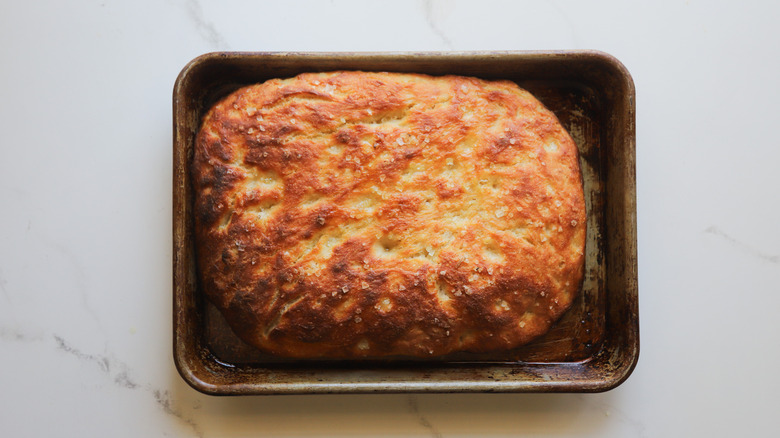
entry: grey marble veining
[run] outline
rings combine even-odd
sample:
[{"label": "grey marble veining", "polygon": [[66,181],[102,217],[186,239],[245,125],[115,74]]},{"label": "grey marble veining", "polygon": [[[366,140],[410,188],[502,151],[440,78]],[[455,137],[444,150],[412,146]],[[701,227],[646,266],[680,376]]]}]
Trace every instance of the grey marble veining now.
[{"label": "grey marble veining", "polygon": [[720,238],[739,251],[744,252],[752,256],[770,263],[780,263],[780,254],[768,254],[752,246],[738,240],[725,232],[716,226],[713,225],[706,228],[704,232]]},{"label": "grey marble veining", "polygon": [[430,436],[437,438],[441,438],[443,436],[438,430],[420,411],[418,400],[417,396],[413,395],[408,395],[408,404],[411,415],[412,414],[416,417],[419,424],[421,426],[430,432]]},{"label": "grey marble veining", "polygon": [[430,29],[436,36],[440,38],[443,45],[448,49],[452,50],[454,46],[449,36],[444,33],[439,22],[443,16],[443,12],[446,12],[447,8],[453,6],[452,2],[432,0],[424,0],[423,3],[424,16],[427,24]]},{"label": "grey marble veining", "polygon": [[[771,2],[625,2],[395,1],[211,2],[206,0],[6,2],[0,15],[0,97],[0,340],[0,436],[222,437],[269,436],[589,437],[774,436],[780,427],[776,398],[780,387],[780,320],[775,314],[780,305],[780,214],[777,134],[780,58],[779,4]],[[186,63],[202,53],[232,48],[263,51],[598,49],[616,56],[632,74],[636,87],[641,353],[637,368],[625,384],[604,394],[430,394],[340,395],[216,398],[193,391],[176,373],[171,348],[171,93],[176,76]]]},{"label": "grey marble veining", "polygon": [[190,19],[197,31],[213,49],[225,50],[229,50],[229,46],[223,36],[212,22],[205,17],[203,13],[203,8],[198,0],[186,0],[183,6],[186,12],[186,16]]}]

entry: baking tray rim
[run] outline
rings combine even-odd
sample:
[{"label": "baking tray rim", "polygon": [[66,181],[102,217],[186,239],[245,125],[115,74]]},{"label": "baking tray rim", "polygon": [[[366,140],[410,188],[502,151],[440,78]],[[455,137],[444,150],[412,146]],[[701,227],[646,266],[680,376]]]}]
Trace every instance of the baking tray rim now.
[{"label": "baking tray rim", "polygon": [[[591,50],[553,51],[406,52],[212,52],[196,57],[183,68],[175,82],[173,96],[173,205],[173,348],[175,365],[182,378],[195,389],[206,394],[219,395],[343,393],[406,392],[599,392],[612,389],[623,383],[633,372],[639,358],[638,291],[636,243],[635,134],[635,93],[633,81],[627,69],[615,57],[603,52]],[[548,62],[589,61],[611,70],[616,75],[625,95],[620,104],[626,126],[618,129],[624,136],[617,141],[630,150],[625,151],[629,177],[623,190],[629,207],[628,217],[622,218],[631,239],[627,244],[623,283],[628,307],[633,310],[627,327],[625,345],[613,346],[611,351],[606,345],[592,357],[580,362],[490,364],[481,366],[479,378],[430,381],[429,376],[437,371],[425,367],[411,370],[382,368],[375,380],[367,382],[351,382],[313,378],[309,381],[257,380],[257,373],[284,375],[274,368],[254,369],[222,363],[214,357],[195,350],[194,340],[186,335],[192,331],[191,320],[183,307],[193,279],[192,262],[184,252],[187,218],[182,212],[187,211],[186,162],[186,138],[181,135],[187,128],[183,124],[187,108],[183,87],[195,70],[207,63],[234,60],[239,58],[262,60],[304,60],[308,62],[330,62],[363,60],[394,61],[406,63],[464,61]],[[619,362],[608,374],[600,374],[591,365],[599,361],[605,363]],[[233,373],[233,381],[221,382],[214,378],[217,371]],[[345,371],[348,373],[377,372],[369,368]],[[522,377],[506,379],[506,375]],[[565,378],[557,378],[562,371]],[[317,370],[304,370],[316,374]]]}]

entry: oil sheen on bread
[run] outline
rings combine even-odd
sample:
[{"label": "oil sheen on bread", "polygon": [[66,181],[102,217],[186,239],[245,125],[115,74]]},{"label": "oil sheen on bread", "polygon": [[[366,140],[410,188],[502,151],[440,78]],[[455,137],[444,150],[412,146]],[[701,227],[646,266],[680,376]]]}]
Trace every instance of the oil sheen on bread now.
[{"label": "oil sheen on bread", "polygon": [[201,288],[241,339],[267,353],[294,358],[434,357],[456,352],[483,352],[514,349],[547,332],[573,302],[583,282],[586,213],[577,147],[553,113],[528,92],[509,81],[487,81],[471,77],[341,71],[305,74],[240,88],[217,103],[205,116],[197,136],[191,171],[195,195],[196,248]]}]

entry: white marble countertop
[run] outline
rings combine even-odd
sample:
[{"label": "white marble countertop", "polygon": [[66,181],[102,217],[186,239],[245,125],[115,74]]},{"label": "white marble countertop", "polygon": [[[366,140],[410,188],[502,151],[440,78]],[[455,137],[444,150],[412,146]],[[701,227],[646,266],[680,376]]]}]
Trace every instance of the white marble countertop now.
[{"label": "white marble countertop", "polygon": [[[780,144],[775,129],[780,118],[780,32],[776,27],[780,6],[773,2],[666,1],[662,2],[439,2],[306,2],[84,1],[4,2],[0,9],[0,334],[0,436],[188,436],[211,437],[266,436],[591,436],[596,437],[777,436],[780,378],[780,195]],[[598,49],[614,55],[626,65],[636,83],[641,356],[634,374],[619,388],[603,394],[341,395],[219,398],[200,394],[187,386],[174,369],[171,347],[171,93],[176,74],[193,57],[214,50],[277,51],[343,51],[518,50],[532,49]]]}]

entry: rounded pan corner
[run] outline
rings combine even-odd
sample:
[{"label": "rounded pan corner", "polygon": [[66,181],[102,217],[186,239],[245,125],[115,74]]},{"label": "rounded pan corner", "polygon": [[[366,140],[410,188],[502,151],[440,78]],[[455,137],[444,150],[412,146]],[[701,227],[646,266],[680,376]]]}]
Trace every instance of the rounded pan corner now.
[{"label": "rounded pan corner", "polygon": [[612,378],[605,381],[603,385],[597,392],[605,392],[610,391],[616,388],[624,383],[630,376],[633,372],[636,367],[638,360],[638,354],[631,359],[631,360],[625,367],[621,367]]},{"label": "rounded pan corner", "polygon": [[195,369],[191,367],[188,359],[184,357],[185,353],[178,348],[174,348],[174,364],[178,373],[185,382],[192,388],[201,393],[208,395],[225,395],[224,387],[218,383],[210,381],[199,376],[199,374]]},{"label": "rounded pan corner", "polygon": [[174,99],[182,94],[183,84],[205,68],[207,68],[215,63],[230,57],[240,55],[240,52],[223,52],[216,51],[202,54],[189,61],[182,69],[175,80],[173,89]]},{"label": "rounded pan corner", "polygon": [[597,385],[591,388],[588,392],[599,393],[610,391],[623,384],[633,373],[638,363],[639,355],[639,343],[637,338],[636,344],[632,350],[630,356],[626,358],[627,360],[622,363],[610,372],[609,376],[600,381]]},{"label": "rounded pan corner", "polygon": [[635,96],[635,86],[633,78],[628,69],[618,58],[611,54],[600,50],[587,50],[580,52],[582,56],[591,60],[605,70],[609,71],[616,77],[620,78],[624,84],[626,93],[632,96]]}]

